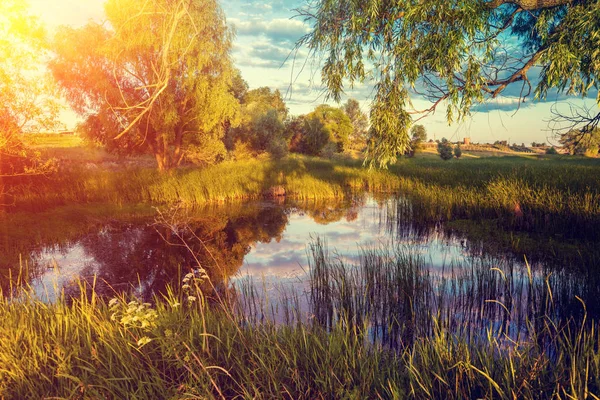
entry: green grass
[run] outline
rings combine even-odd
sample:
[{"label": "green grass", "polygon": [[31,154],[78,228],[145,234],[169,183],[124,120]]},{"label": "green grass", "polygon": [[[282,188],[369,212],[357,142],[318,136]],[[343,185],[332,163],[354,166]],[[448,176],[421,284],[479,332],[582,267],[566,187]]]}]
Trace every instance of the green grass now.
[{"label": "green grass", "polygon": [[395,179],[391,174],[362,169],[356,161],[348,166],[314,158],[292,157],[283,161],[257,160],[237,162],[228,162],[202,169],[193,168],[181,169],[170,174],[159,174],[156,170],[136,168],[120,170],[66,170],[49,177],[39,177],[23,180],[13,187],[10,196],[16,209],[27,210],[40,210],[59,205],[78,203],[105,202],[120,204],[143,202],[156,204],[181,203],[191,206],[214,202],[221,202],[262,197],[270,187],[280,185],[285,187],[288,196],[299,199],[308,198],[312,199],[342,197],[354,190],[362,189],[367,185],[384,190],[394,190]]},{"label": "green grass", "polygon": [[284,186],[288,198],[315,200],[342,198],[366,191],[373,193],[401,193],[413,202],[412,212],[424,220],[439,222],[455,219],[483,220],[496,219],[500,227],[529,231],[541,231],[594,239],[600,237],[597,227],[600,220],[600,160],[565,157],[548,157],[536,158],[506,157],[444,161],[431,158],[403,159],[388,170],[367,170],[356,160],[341,160],[332,161],[295,155],[280,161],[260,160],[228,162],[205,168],[184,168],[169,174],[158,174],[155,169],[141,168],[101,169],[67,168],[49,177],[24,178],[6,187],[5,203],[10,203],[6,210],[41,211],[53,207],[86,203],[137,204],[169,204],[178,203],[191,207],[205,204],[261,198],[273,186]]},{"label": "green grass", "polygon": [[[419,262],[408,253],[398,253],[396,273],[385,270],[366,258],[360,269],[384,280],[365,292],[352,285],[351,270],[340,271],[323,282],[313,282],[313,290],[331,289],[329,299],[337,304],[332,310],[336,317],[323,324],[317,311],[310,319],[291,318],[287,324],[259,321],[238,312],[244,306],[234,297],[205,296],[207,282],[170,291],[150,304],[143,304],[133,299],[118,297],[109,304],[83,287],[81,297],[46,304],[21,293],[17,299],[0,297],[0,397],[9,399],[32,398],[228,398],[267,399],[386,398],[449,399],[482,398],[506,399],[595,398],[600,392],[600,355],[597,344],[599,339],[597,323],[584,320],[556,322],[549,314],[542,316],[528,337],[515,342],[489,325],[480,327],[482,334],[476,337],[445,322],[443,313],[429,318],[429,332],[414,329],[399,345],[373,338],[373,318],[383,314],[374,310],[361,316],[357,311],[391,290],[400,290],[405,321],[411,324],[410,289],[420,273]],[[335,266],[335,261],[326,256],[322,249],[316,249],[314,261],[323,263],[315,273],[322,274]],[[300,315],[292,308],[287,315]],[[484,279],[489,279],[495,274],[492,270]],[[367,283],[360,278],[353,283]]]}]

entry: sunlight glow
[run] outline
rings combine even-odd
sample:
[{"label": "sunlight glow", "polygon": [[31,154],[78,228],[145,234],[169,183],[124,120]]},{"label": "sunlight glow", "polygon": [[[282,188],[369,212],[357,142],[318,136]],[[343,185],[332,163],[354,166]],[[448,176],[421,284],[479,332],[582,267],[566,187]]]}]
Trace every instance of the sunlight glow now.
[{"label": "sunlight glow", "polygon": [[76,27],[84,25],[91,19],[97,22],[101,22],[104,18],[104,7],[105,0],[29,0],[32,13],[38,15],[43,22],[51,29],[55,28],[61,25],[71,25]]}]

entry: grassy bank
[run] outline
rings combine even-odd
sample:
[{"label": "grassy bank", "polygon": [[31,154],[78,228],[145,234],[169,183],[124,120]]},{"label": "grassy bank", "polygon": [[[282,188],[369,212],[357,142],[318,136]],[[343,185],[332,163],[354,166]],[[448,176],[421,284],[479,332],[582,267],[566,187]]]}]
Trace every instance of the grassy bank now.
[{"label": "grassy bank", "polygon": [[[213,297],[209,304],[204,296],[206,283],[194,279],[150,304],[143,304],[133,299],[118,298],[109,302],[93,295],[47,304],[23,296],[19,301],[0,299],[0,397],[10,399],[51,397],[70,398],[274,398],[307,399],[343,398],[354,399],[373,398],[462,399],[466,398],[523,399],[566,398],[597,399],[600,388],[600,359],[597,323],[584,320],[555,322],[549,315],[541,315],[530,335],[516,342],[504,333],[498,333],[491,319],[481,330],[482,335],[468,335],[464,329],[455,329],[440,316],[429,317],[430,333],[415,329],[399,343],[373,340],[374,318],[383,323],[386,305],[393,306],[388,315],[402,310],[403,320],[388,320],[390,330],[396,322],[405,327],[412,322],[410,307],[400,310],[391,302],[384,302],[370,314],[365,307],[353,308],[361,298],[378,302],[395,290],[401,293],[397,307],[409,306],[414,282],[419,274],[418,266],[409,254],[398,254],[396,273],[385,270],[366,258],[362,270],[372,270],[378,281],[374,291],[358,292],[353,284],[345,285],[338,278],[353,276],[350,270],[343,271],[318,250],[312,260],[323,263],[315,268],[315,274],[334,274],[325,281],[313,283],[314,293],[327,293],[328,297],[320,306],[334,305],[326,323],[318,317],[281,324],[247,318],[237,312],[243,304]],[[483,280],[500,279],[492,270]],[[367,283],[360,278],[353,283]]]},{"label": "grassy bank", "polygon": [[209,203],[262,198],[274,185],[283,187],[288,197],[302,200],[342,198],[357,193],[401,192],[412,200],[411,213],[424,221],[435,223],[452,219],[496,219],[500,226],[521,230],[540,230],[593,239],[599,236],[597,225],[600,221],[600,161],[557,157],[531,159],[518,157],[454,160],[447,162],[432,158],[404,159],[387,170],[370,170],[363,168],[360,162],[351,160],[332,161],[300,156],[293,156],[280,161],[257,160],[224,163],[203,169],[189,168],[162,175],[152,169],[138,168],[110,170],[77,168],[65,170],[50,177],[23,178],[18,185],[10,185],[8,198],[12,204],[6,210],[39,211],[58,206],[87,203],[136,204],[164,204],[181,203],[191,207]]},{"label": "grassy bank", "polygon": [[224,163],[203,169],[191,168],[177,170],[170,174],[159,174],[155,169],[133,168],[118,170],[68,169],[48,177],[39,177],[24,179],[12,188],[13,209],[30,210],[41,210],[53,206],[77,203],[106,202],[121,204],[141,202],[160,204],[181,202],[190,206],[214,202],[259,198],[273,186],[284,186],[288,196],[301,199],[307,198],[311,199],[341,197],[353,188],[376,183],[374,189],[393,190],[393,177],[389,174],[361,169],[359,162],[351,162],[349,167],[340,164],[314,158],[292,157],[282,161],[256,160]]}]

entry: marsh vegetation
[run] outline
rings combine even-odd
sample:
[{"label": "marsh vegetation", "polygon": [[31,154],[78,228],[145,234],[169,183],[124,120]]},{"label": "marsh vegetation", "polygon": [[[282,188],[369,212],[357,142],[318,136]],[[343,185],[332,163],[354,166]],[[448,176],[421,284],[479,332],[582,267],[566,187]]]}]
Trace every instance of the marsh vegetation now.
[{"label": "marsh vegetation", "polygon": [[[292,115],[279,88],[250,87],[234,64],[234,32],[217,0],[107,0],[102,21],[58,27],[51,38],[24,0],[1,0],[0,5],[0,377],[0,398],[112,398],[467,399],[600,399],[600,241],[599,114],[586,106],[563,116],[555,110],[560,149],[533,142],[531,147],[500,140],[488,145],[428,140],[425,126],[412,123],[443,105],[447,122],[469,120],[472,111],[522,82],[521,94],[502,105],[520,108],[529,95],[543,102],[549,94],[588,96],[598,90],[598,0],[428,2],[310,1],[298,9],[299,31],[292,63],[311,57],[322,59],[321,82],[337,105],[316,104],[304,115]],[[369,83],[373,97],[368,117],[355,98],[339,104],[346,87]],[[73,132],[60,125],[60,104],[66,102],[81,119]],[[262,45],[263,35],[249,54],[280,55],[286,49]],[[411,92],[431,101],[429,108],[412,111]],[[518,55],[505,42],[524,50]]]},{"label": "marsh vegetation", "polygon": [[[3,252],[2,363],[11,367],[3,375],[2,393],[8,397],[28,397],[44,391],[64,396],[116,397],[131,393],[147,396],[270,397],[313,398],[353,394],[358,397],[517,398],[592,397],[599,391],[598,309],[598,184],[595,160],[498,158],[445,161],[433,158],[405,159],[386,171],[369,171],[353,160],[330,161],[296,156],[284,160],[225,164],[202,170],[182,170],[173,175],[156,175],[142,169],[127,171],[65,171],[65,177],[56,176],[66,190],[57,192],[41,189],[34,194],[23,193],[23,209],[4,214],[3,240],[11,251]],[[207,271],[204,280],[186,288],[181,280],[200,265]],[[265,188],[281,184],[288,195],[281,199],[264,199]],[[139,185],[119,186],[124,178]],[[61,263],[70,274],[62,276]],[[69,264],[86,266],[72,270]]]}]

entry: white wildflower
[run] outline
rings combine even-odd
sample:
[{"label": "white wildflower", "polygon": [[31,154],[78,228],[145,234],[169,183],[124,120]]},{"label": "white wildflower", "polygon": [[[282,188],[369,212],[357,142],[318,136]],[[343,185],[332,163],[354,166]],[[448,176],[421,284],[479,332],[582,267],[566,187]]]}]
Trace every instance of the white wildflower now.
[{"label": "white wildflower", "polygon": [[137,341],[137,345],[138,347],[142,347],[152,341],[153,340],[148,337],[144,336]]}]

